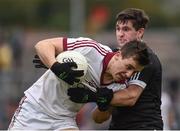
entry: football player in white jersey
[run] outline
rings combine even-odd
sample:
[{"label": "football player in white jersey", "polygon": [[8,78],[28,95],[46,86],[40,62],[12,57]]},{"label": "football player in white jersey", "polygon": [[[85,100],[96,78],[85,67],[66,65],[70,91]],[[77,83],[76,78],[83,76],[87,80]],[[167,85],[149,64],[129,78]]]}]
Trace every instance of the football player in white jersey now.
[{"label": "football player in white jersey", "polygon": [[[61,38],[55,38],[43,40],[37,43],[35,47],[36,51],[40,58],[43,62],[49,69],[28,89],[24,93],[25,95],[20,102],[19,107],[16,111],[9,126],[9,130],[13,129],[24,129],[26,130],[33,129],[66,130],[77,130],[78,128],[75,119],[76,115],[79,110],[83,105],[82,103],[89,101],[99,103],[98,108],[102,110],[107,107],[101,106],[102,104],[108,105],[113,97],[113,92],[122,88],[119,83],[121,81],[131,77],[135,72],[140,71],[149,63],[149,58],[146,44],[140,41],[132,41],[117,52],[111,52],[110,48],[99,43],[91,39],[87,38]],[[73,97],[69,97],[67,93],[69,88],[73,86],[73,83],[79,81],[76,77],[83,75],[83,71],[73,71],[70,67],[76,67],[76,63],[60,63],[56,61],[55,55],[67,50],[73,50],[81,53],[87,59],[88,63],[88,69],[81,87],[84,86],[84,88],[89,87],[93,87],[97,92],[93,93],[89,96],[84,99],[80,104],[72,102]],[[58,77],[63,71],[67,76],[59,79]],[[106,95],[106,99],[101,99],[102,95]]]}]

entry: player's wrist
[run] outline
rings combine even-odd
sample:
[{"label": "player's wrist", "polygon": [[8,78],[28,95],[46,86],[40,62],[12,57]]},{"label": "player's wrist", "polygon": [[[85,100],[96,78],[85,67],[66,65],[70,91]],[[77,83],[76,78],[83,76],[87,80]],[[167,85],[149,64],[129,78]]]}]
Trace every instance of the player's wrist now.
[{"label": "player's wrist", "polygon": [[54,73],[56,72],[59,67],[59,65],[60,63],[56,61],[55,61],[50,68]]}]

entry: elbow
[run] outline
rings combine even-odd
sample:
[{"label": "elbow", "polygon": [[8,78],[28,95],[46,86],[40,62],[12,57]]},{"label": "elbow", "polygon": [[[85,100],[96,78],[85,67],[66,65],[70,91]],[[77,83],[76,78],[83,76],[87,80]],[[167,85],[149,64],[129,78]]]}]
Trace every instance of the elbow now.
[{"label": "elbow", "polygon": [[135,100],[131,100],[128,105],[129,106],[131,107],[135,105],[136,103],[136,101]]},{"label": "elbow", "polygon": [[37,53],[39,51],[41,47],[43,42],[41,41],[37,43],[34,47]]},{"label": "elbow", "polygon": [[96,124],[97,123],[100,124],[106,121],[110,118],[111,114],[109,111],[102,112],[98,111],[95,112],[93,112],[92,117],[92,118]]},{"label": "elbow", "polygon": [[98,119],[94,119],[94,122],[98,124],[101,124],[105,121]]},{"label": "elbow", "polygon": [[95,123],[100,124],[101,124],[109,119],[109,117],[107,118],[97,118],[97,117],[93,119]]},{"label": "elbow", "polygon": [[107,118],[102,117],[104,118],[100,117],[102,116],[97,116],[93,115],[93,119],[95,123],[100,124],[104,122],[104,120],[105,122]]}]

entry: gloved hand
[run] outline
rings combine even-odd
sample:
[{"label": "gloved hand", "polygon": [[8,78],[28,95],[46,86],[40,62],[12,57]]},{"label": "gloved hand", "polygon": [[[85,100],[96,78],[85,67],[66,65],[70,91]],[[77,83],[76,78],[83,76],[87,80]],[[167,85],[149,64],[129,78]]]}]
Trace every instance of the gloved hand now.
[{"label": "gloved hand", "polygon": [[105,87],[106,88],[99,88],[98,87],[97,92],[94,92],[88,89],[82,88],[69,88],[68,91],[68,95],[70,96],[70,100],[76,103],[81,103],[96,102],[98,106],[98,108],[100,111],[104,111],[108,110],[110,103],[113,97],[113,93],[112,89],[109,89]]},{"label": "gloved hand", "polygon": [[97,101],[96,102],[98,106],[98,108],[100,111],[104,111],[108,110],[110,103],[113,97],[113,90],[111,89],[109,89],[105,87],[106,88],[98,88],[96,95],[97,95]]},{"label": "gloved hand", "polygon": [[48,69],[48,67],[46,67],[46,66],[40,59],[38,55],[35,55],[33,59],[33,63],[36,69],[37,68],[41,68]]},{"label": "gloved hand", "polygon": [[77,77],[80,77],[84,75],[84,71],[82,70],[74,70],[71,68],[77,68],[77,64],[75,62],[71,62],[63,63],[56,62],[50,67],[52,68],[50,68],[53,73],[59,78],[71,85],[75,84],[74,83],[74,82],[78,82],[81,80]]}]

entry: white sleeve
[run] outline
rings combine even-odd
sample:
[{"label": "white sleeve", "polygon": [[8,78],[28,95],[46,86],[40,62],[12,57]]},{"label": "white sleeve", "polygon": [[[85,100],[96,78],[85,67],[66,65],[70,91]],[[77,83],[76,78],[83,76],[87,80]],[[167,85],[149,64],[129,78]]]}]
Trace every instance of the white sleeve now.
[{"label": "white sleeve", "polygon": [[143,88],[144,89],[145,88],[147,84],[143,81],[139,79],[140,73],[142,72],[138,72],[136,73],[132,76],[131,77],[129,81],[128,80],[128,85],[130,85],[134,84],[139,86]]},{"label": "white sleeve", "polygon": [[115,92],[122,89],[126,88],[128,86],[125,84],[114,83],[107,86],[108,89],[112,89],[113,91],[114,92]]}]

